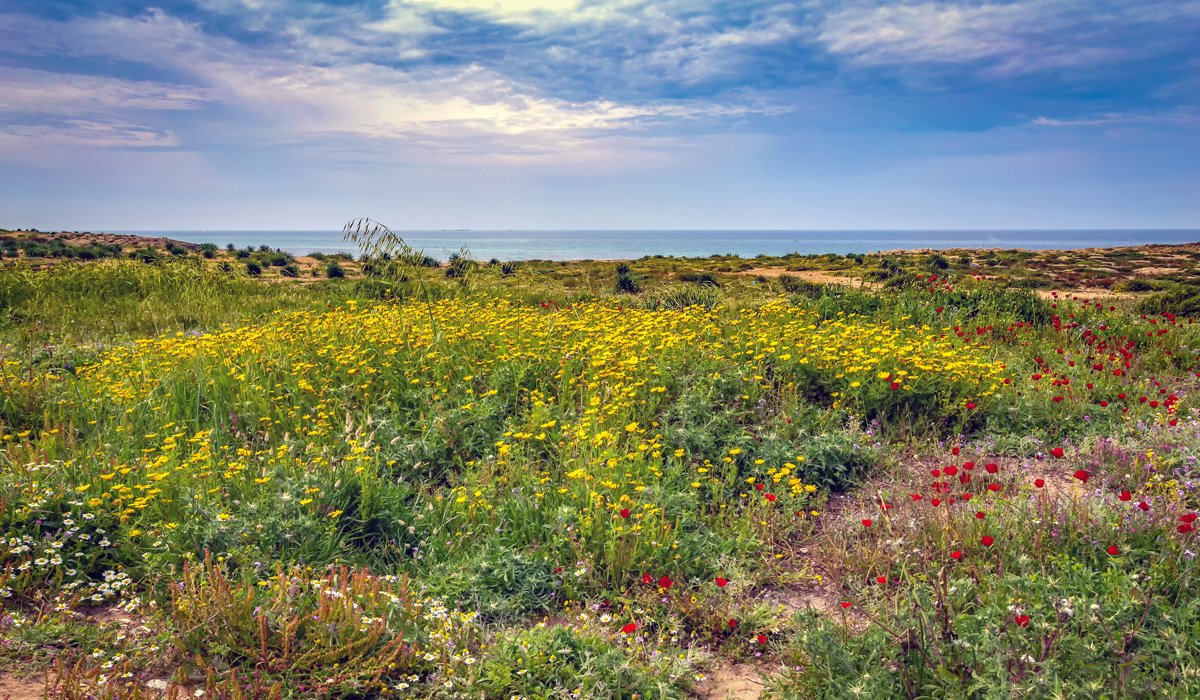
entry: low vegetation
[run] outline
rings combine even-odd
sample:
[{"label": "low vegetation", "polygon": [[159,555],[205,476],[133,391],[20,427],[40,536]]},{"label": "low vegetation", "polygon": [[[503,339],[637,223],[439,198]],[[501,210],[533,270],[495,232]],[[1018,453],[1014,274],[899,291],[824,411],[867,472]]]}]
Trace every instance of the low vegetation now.
[{"label": "low vegetation", "polygon": [[[1153,277],[1164,289],[1125,299],[1060,287],[1041,294],[1020,279],[984,274],[975,264],[1057,265],[1060,259],[1019,251],[985,254],[790,257],[769,275],[731,258],[610,263],[476,263],[464,254],[438,268],[417,251],[353,262],[325,256],[317,277],[273,252],[205,249],[155,259],[0,263],[0,666],[39,677],[54,698],[248,697],[725,697],[732,668],[751,675],[764,697],[1188,697],[1200,693],[1196,540],[1199,332],[1181,307],[1188,284]],[[858,282],[842,284],[801,276],[813,268],[853,271]]]}]

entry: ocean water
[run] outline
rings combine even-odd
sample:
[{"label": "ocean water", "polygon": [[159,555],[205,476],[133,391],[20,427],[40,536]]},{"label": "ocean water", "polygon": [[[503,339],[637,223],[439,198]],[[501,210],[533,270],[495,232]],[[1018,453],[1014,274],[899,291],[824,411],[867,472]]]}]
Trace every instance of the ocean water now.
[{"label": "ocean water", "polygon": [[[464,248],[473,259],[530,260],[634,259],[654,255],[701,257],[730,254],[743,256],[836,253],[841,254],[903,249],[989,248],[1062,249],[1165,243],[1200,242],[1200,229],[1159,230],[744,230],[528,230],[396,231],[410,245],[442,260]],[[111,232],[160,236],[196,243],[233,244],[238,247],[267,245],[298,256],[312,252],[357,254],[357,247],[343,239],[341,231],[142,231],[115,231]]]}]

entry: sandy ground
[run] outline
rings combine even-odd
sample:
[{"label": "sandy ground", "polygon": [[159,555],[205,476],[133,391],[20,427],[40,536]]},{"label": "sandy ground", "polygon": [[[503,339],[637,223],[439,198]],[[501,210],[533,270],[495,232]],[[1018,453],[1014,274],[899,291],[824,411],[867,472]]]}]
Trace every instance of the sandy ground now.
[{"label": "sandy ground", "polygon": [[33,676],[26,676],[18,677],[6,671],[0,671],[0,700],[42,700],[44,696],[44,681],[41,677]]},{"label": "sandy ground", "polygon": [[[735,274],[773,278],[785,275],[792,276],[811,282],[821,284],[837,284],[846,286],[874,288],[878,283],[865,281],[858,277],[842,276],[826,271],[789,271],[785,268],[771,267],[749,269]],[[1038,295],[1049,300],[1084,299],[1096,301],[1138,298],[1139,294],[1126,292],[1115,292],[1109,289],[1088,287],[1056,290],[1036,290]],[[1172,268],[1161,268],[1175,272]]]}]

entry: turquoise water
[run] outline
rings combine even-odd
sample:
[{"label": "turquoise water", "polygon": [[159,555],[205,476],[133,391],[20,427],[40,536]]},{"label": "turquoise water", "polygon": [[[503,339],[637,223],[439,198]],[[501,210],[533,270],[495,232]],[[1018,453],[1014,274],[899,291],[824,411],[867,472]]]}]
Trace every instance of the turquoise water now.
[{"label": "turquoise water", "polygon": [[[397,231],[410,245],[442,260],[464,247],[474,259],[528,260],[629,259],[655,255],[699,257],[730,254],[741,256],[834,253],[862,253],[897,249],[994,248],[1059,249],[1132,245],[1152,243],[1184,243],[1200,241],[1200,229],[1174,230],[982,230],[728,231],[607,230],[587,231]],[[341,231],[153,231],[113,231],[111,232],[161,236],[197,243],[234,244],[238,247],[266,245],[298,256],[312,252],[357,253],[355,246],[343,240]]]}]

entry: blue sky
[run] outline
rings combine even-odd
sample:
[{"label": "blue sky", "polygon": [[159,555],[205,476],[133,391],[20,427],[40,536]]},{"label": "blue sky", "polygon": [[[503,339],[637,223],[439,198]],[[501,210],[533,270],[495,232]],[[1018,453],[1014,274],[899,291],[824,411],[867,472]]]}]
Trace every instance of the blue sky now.
[{"label": "blue sky", "polygon": [[52,229],[338,229],[349,218],[368,215],[397,228],[1199,228],[1200,216],[1200,2],[1196,0],[1032,0],[1016,2],[694,2],[690,0],[405,0],[171,0],[150,4],[121,0],[9,0],[0,6],[0,226]]}]

